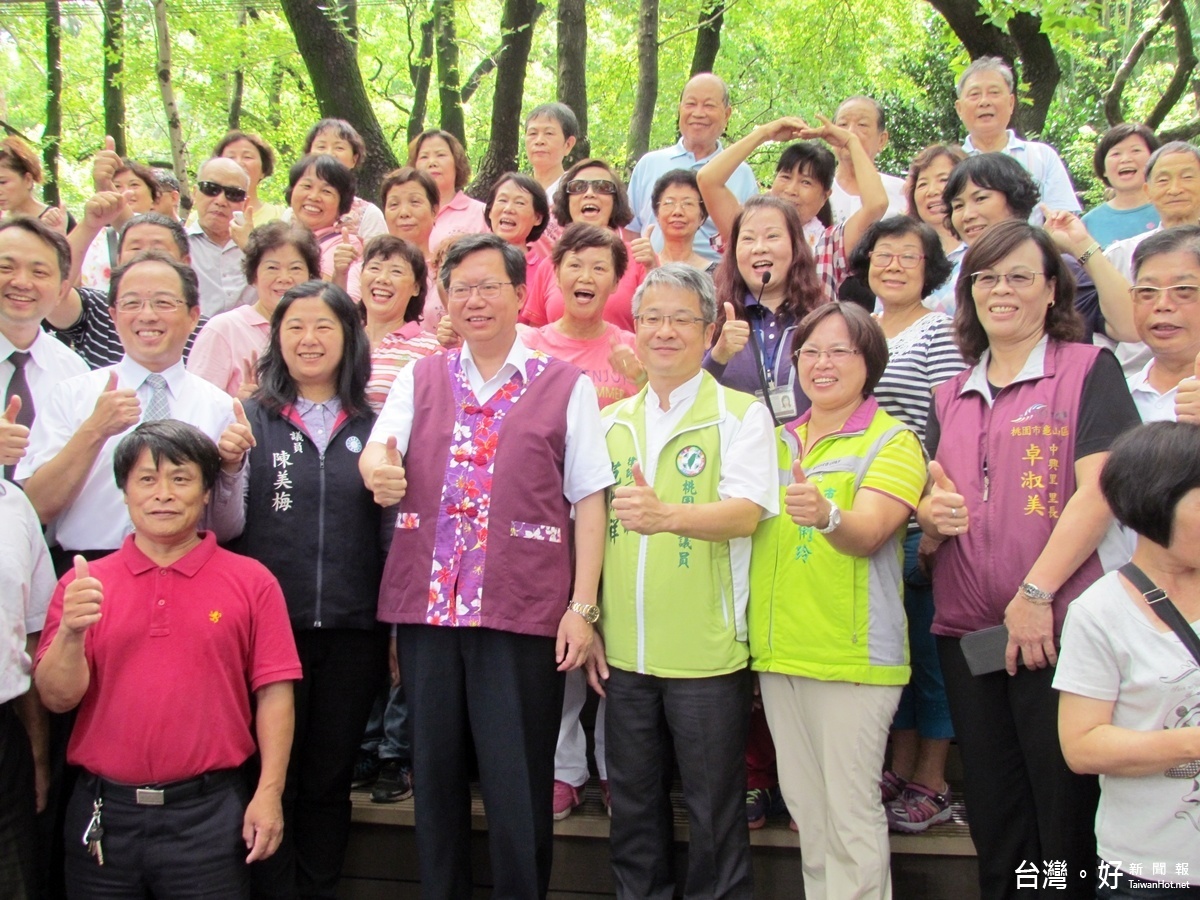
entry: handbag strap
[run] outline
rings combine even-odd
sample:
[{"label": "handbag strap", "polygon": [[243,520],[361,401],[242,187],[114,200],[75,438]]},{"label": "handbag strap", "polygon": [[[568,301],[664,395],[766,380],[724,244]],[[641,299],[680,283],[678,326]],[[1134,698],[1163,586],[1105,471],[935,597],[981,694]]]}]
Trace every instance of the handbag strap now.
[{"label": "handbag strap", "polygon": [[1172,629],[1200,666],[1200,638],[1170,599],[1165,590],[1159,587],[1137,566],[1132,561],[1122,566],[1119,571],[1126,577],[1143,596],[1154,613]]}]

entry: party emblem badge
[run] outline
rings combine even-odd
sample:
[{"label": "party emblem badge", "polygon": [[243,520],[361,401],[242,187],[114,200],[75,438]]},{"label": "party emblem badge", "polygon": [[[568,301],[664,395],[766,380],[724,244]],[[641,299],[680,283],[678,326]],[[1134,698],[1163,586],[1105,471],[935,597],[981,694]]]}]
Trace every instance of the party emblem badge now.
[{"label": "party emblem badge", "polygon": [[346,448],[352,453],[357,454],[361,452],[363,448],[362,442],[357,436],[351,435],[346,439],[345,444]]},{"label": "party emblem badge", "polygon": [[698,475],[704,470],[706,463],[706,457],[704,452],[699,446],[689,445],[678,453],[676,461],[677,470],[683,475],[690,478]]}]

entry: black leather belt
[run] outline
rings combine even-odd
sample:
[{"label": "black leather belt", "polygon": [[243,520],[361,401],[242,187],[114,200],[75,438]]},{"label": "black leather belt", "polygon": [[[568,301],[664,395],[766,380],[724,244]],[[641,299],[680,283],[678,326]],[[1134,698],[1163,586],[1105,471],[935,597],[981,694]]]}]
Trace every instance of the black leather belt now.
[{"label": "black leather belt", "polygon": [[91,773],[86,773],[90,786],[95,788],[98,796],[108,801],[138,805],[160,806],[176,803],[209,793],[232,784],[241,776],[238,769],[214,770],[194,778],[168,783],[162,783],[139,786],[115,782]]}]

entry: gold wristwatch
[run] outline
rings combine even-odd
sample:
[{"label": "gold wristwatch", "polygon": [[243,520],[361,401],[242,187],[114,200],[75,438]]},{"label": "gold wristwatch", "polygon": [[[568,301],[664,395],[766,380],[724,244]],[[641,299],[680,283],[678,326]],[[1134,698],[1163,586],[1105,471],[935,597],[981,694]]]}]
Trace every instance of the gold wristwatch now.
[{"label": "gold wristwatch", "polygon": [[582,617],[589,624],[594,624],[600,618],[600,609],[598,605],[591,604],[587,604],[571,601],[568,605],[568,609]]}]

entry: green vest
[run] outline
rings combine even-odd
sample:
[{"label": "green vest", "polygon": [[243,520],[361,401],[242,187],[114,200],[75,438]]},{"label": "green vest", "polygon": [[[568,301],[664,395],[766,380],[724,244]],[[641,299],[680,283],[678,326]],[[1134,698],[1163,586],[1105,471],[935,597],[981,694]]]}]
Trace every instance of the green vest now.
[{"label": "green vest", "polygon": [[[601,626],[609,665],[625,670],[665,677],[706,677],[727,674],[746,667],[748,652],[745,615],[748,598],[748,570],[734,571],[728,542],[709,542],[668,533],[645,536],[625,529],[610,510],[602,581]],[[657,463],[652,487],[665,503],[710,503],[720,501],[718,490],[721,472],[721,422],[740,421],[754,401],[751,396],[722,387],[704,371],[697,396],[664,446]],[[632,465],[638,461],[646,471],[645,390],[605,409],[606,441],[617,487],[633,484]]]}]

